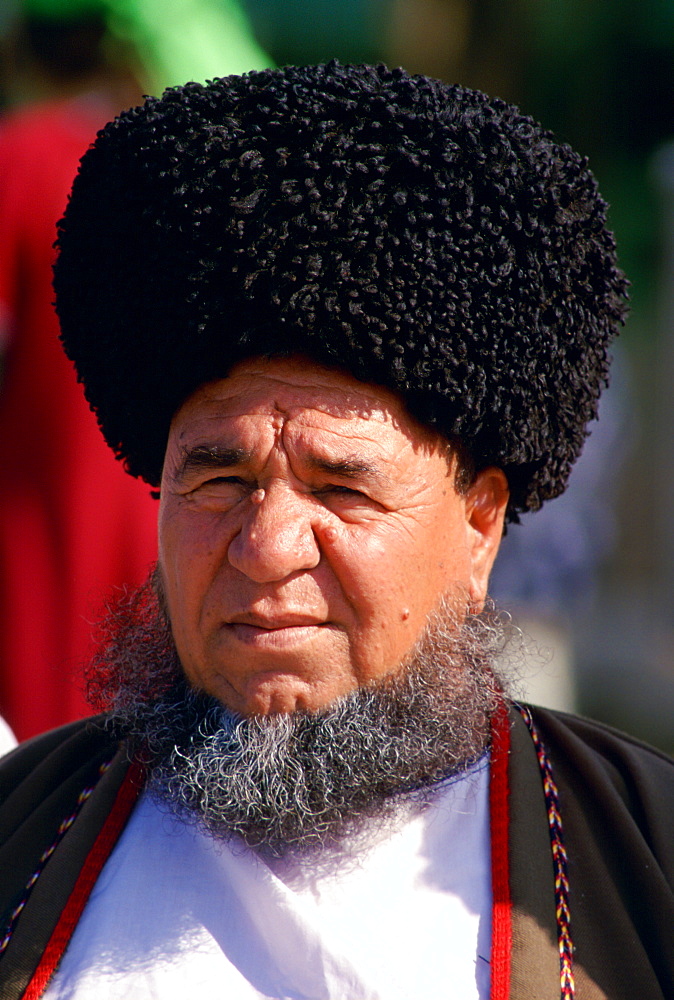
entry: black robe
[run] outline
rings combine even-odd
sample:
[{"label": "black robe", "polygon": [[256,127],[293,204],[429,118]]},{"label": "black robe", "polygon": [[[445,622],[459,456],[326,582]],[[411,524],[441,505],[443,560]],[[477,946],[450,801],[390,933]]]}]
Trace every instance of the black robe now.
[{"label": "black robe", "polygon": [[[567,854],[576,997],[581,1000],[674,1000],[674,759],[597,723],[541,709],[532,709],[533,720],[548,752],[557,786]],[[0,935],[11,923],[12,935],[0,958],[0,1000],[22,997],[78,881],[84,863],[120,796],[131,785],[128,756],[93,719],[42,735],[12,751],[0,764]],[[560,1000],[560,970],[554,879],[547,811],[539,764],[529,731],[519,713],[512,709],[508,766],[509,798],[508,856],[512,929],[509,1000]],[[36,872],[40,873],[29,892],[25,889]],[[42,855],[58,843],[46,860]],[[85,802],[77,804],[84,789]]]}]

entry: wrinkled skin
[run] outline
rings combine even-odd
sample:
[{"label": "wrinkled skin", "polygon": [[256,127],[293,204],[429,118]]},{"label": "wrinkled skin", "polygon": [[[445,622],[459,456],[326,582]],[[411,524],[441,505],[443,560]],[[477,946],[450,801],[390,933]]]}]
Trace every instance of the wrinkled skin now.
[{"label": "wrinkled skin", "polygon": [[464,492],[456,489],[456,458],[443,438],[413,420],[396,394],[303,359],[254,359],[234,367],[228,378],[201,386],[175,414],[170,430],[161,488],[159,567],[177,649],[188,679],[235,711],[246,715],[317,710],[357,687],[366,685],[400,668],[442,595],[451,597],[460,619],[468,607],[478,611],[485,598],[489,573],[499,545],[507,497],[506,479],[500,469],[484,469]]}]

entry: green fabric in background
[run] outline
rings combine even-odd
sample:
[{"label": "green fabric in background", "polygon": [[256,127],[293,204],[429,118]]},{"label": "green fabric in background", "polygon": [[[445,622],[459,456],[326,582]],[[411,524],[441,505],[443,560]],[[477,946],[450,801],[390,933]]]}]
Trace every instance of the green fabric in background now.
[{"label": "green fabric in background", "polygon": [[167,87],[182,84],[189,80],[201,82],[214,77],[262,69],[271,66],[272,62],[256,41],[244,13],[235,0],[107,0],[110,14],[109,23],[111,35],[133,44],[145,67],[152,93],[159,94]]},{"label": "green fabric in background", "polygon": [[148,89],[152,94],[160,94],[166,87],[180,85],[189,80],[204,81],[211,78],[266,68],[274,64],[255,39],[246,14],[236,0],[23,0],[16,10],[34,18],[66,22],[102,13],[105,17],[111,39],[132,45],[143,67]]}]

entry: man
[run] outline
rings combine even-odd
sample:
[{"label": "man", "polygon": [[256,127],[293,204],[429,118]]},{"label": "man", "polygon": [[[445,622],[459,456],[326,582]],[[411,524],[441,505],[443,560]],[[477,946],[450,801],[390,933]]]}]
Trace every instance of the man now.
[{"label": "man", "polygon": [[467,90],[385,69],[332,64],[234,77],[173,90],[109,124],[85,157],[60,232],[55,283],[65,349],[75,362],[106,439],[132,473],[160,489],[159,562],[152,583],[111,612],[101,653],[90,671],[91,695],[109,711],[97,721],[50,733],[15,751],[1,769],[2,892],[7,928],[2,948],[3,997],[209,996],[346,998],[439,997],[669,997],[673,993],[674,769],[669,759],[595,724],[513,704],[492,665],[502,637],[495,615],[485,612],[488,578],[505,522],[562,492],[607,376],[607,350],[622,316],[625,285],[593,179],[582,160],[513,108]]}]

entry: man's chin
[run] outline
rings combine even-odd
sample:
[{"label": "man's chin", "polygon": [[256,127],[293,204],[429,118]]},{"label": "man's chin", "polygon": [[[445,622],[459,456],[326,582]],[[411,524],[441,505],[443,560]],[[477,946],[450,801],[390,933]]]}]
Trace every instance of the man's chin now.
[{"label": "man's chin", "polygon": [[[355,681],[346,678],[342,685],[334,678],[328,678],[324,683],[316,680],[309,681],[289,671],[266,670],[248,677],[236,690],[227,680],[211,682],[205,691],[218,701],[221,705],[242,716],[286,715],[298,712],[311,713],[324,711],[356,689]],[[202,690],[198,684],[194,686],[196,690]]]},{"label": "man's chin", "polygon": [[186,654],[185,642],[178,641],[178,648],[188,679],[194,687],[205,691],[230,709],[243,715],[283,714],[298,711],[309,712],[320,711],[356,688],[358,684],[351,662],[350,652],[341,632],[333,627],[303,625],[284,628],[266,629],[238,623],[219,629],[217,640],[205,646],[200,657],[196,658]]}]

